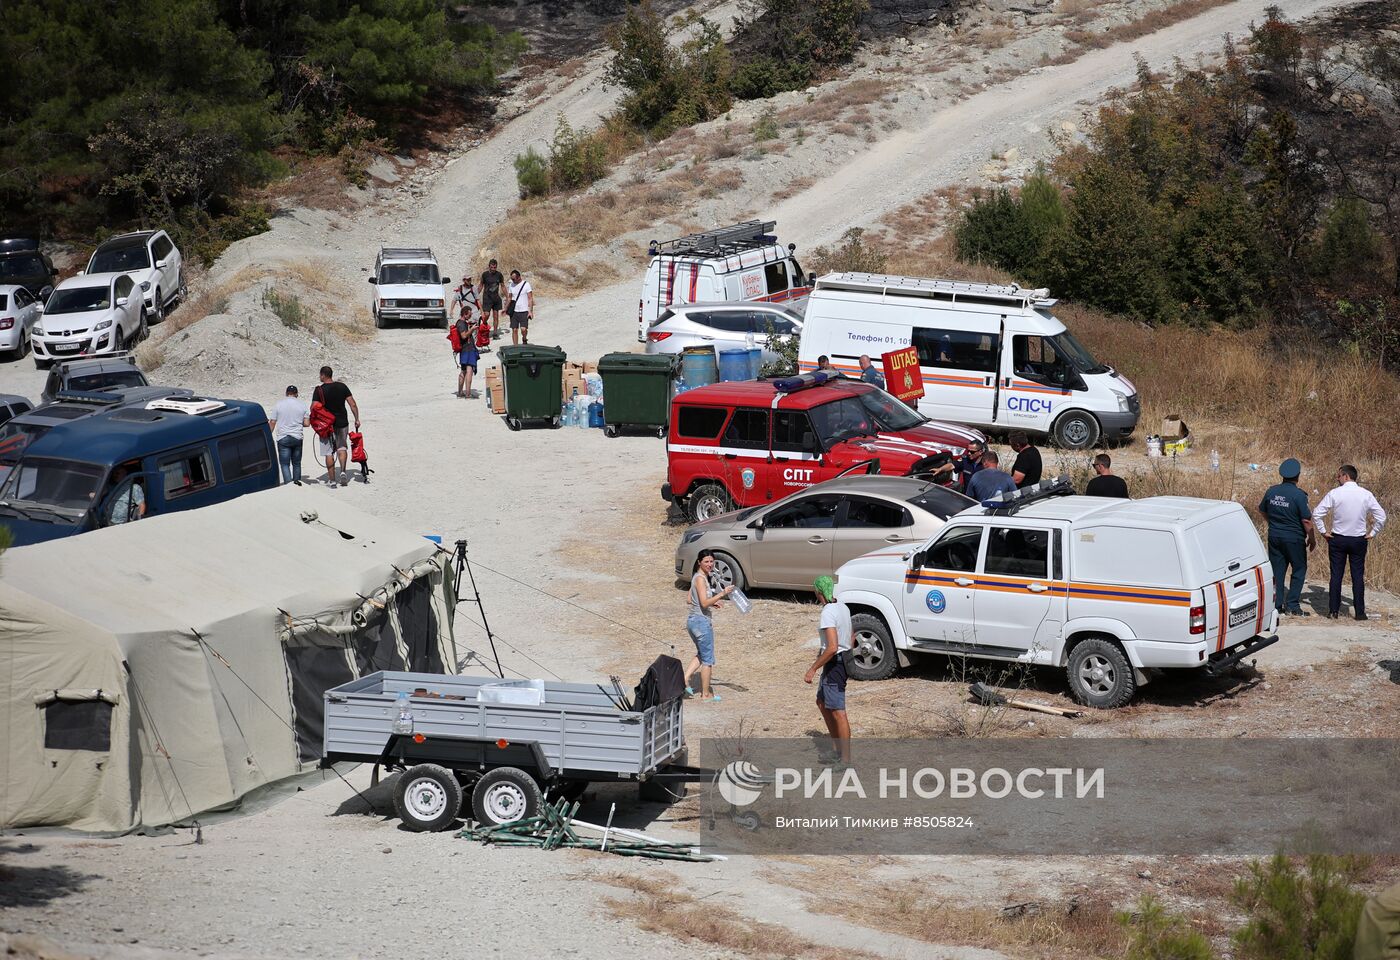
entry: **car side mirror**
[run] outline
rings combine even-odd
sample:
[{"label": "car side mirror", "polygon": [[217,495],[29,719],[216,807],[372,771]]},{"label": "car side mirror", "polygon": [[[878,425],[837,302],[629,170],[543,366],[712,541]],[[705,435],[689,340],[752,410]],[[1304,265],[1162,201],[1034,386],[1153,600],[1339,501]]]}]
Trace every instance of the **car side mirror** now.
[{"label": "car side mirror", "polygon": [[120,307],[128,305],[129,299],[126,297],[119,297],[116,301],[116,305]]},{"label": "car side mirror", "polygon": [[75,276],[81,276],[85,275],[86,271],[84,270],[80,270],[76,272]]},{"label": "car side mirror", "polygon": [[928,550],[919,550],[912,555],[911,562],[911,569],[921,569],[926,565],[928,557]]},{"label": "car side mirror", "polygon": [[377,278],[373,276],[367,278],[367,282],[371,284],[377,284]]},{"label": "car side mirror", "polygon": [[[38,313],[42,314],[45,309],[45,302],[40,302],[36,304],[36,309]],[[43,296],[47,299],[46,295],[42,294],[40,295]]]},{"label": "car side mirror", "polygon": [[167,261],[165,259],[161,259],[156,261],[155,266],[157,268],[163,268],[167,265]]},{"label": "car side mirror", "polygon": [[765,529],[765,522],[763,518],[757,518],[748,525],[750,529],[753,529],[757,531],[761,531]]},{"label": "car side mirror", "polygon": [[442,277],[440,282],[444,285],[450,284],[452,282],[451,278],[446,277]]}]

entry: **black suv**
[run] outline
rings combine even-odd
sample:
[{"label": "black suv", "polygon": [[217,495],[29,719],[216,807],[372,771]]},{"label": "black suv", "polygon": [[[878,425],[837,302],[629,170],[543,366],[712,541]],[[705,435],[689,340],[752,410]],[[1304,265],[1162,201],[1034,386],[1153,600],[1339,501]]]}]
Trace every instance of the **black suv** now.
[{"label": "black suv", "polygon": [[62,391],[89,392],[109,391],[115,388],[147,386],[149,381],[133,360],[126,356],[82,359],[56,363],[50,371],[41,396],[41,404],[53,403]]},{"label": "black suv", "polygon": [[22,285],[31,295],[46,302],[51,292],[58,273],[47,255],[40,250],[38,241],[32,237],[20,235],[0,235],[0,285]]}]

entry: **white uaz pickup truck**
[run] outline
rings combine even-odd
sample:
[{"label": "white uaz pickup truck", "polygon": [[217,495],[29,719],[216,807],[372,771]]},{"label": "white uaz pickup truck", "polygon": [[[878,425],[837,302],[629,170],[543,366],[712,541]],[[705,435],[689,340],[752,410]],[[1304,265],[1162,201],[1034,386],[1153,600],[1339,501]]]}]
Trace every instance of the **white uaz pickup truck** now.
[{"label": "white uaz pickup truck", "polygon": [[849,664],[850,675],[863,681],[888,678],[915,653],[941,653],[1065,668],[1073,696],[1090,707],[1111,708],[1126,705],[1153,668],[1200,669],[1215,675],[1275,641],[1278,615],[1272,605],[1272,571],[1260,539],[1243,508],[1238,503],[1179,497],[1155,497],[1137,501],[1074,496],[1068,481],[1056,479],[1016,492],[993,507],[976,507],[950,517],[940,534],[918,547],[893,547],[868,554],[839,567],[836,595],[852,609],[855,646]]}]

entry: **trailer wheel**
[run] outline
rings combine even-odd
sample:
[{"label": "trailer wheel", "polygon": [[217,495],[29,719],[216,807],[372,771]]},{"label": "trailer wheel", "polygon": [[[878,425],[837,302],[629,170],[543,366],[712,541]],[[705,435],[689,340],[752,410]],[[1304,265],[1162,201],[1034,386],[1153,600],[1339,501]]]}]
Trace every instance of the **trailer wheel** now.
[{"label": "trailer wheel", "polygon": [[1133,669],[1122,649],[1112,642],[1097,637],[1080,641],[1071,651],[1066,668],[1069,687],[1075,699],[1085,705],[1100,709],[1111,709],[1123,706],[1131,700],[1136,690],[1136,682]]},{"label": "trailer wheel", "polygon": [[474,819],[480,824],[492,826],[537,816],[543,803],[540,787],[533,777],[523,770],[513,767],[499,767],[488,772],[479,779],[472,793],[472,806]]},{"label": "trailer wheel", "polygon": [[448,770],[436,764],[420,764],[409,769],[400,776],[394,796],[395,811],[408,829],[418,832],[436,832],[445,828],[457,818],[462,805],[463,791],[455,776]]}]

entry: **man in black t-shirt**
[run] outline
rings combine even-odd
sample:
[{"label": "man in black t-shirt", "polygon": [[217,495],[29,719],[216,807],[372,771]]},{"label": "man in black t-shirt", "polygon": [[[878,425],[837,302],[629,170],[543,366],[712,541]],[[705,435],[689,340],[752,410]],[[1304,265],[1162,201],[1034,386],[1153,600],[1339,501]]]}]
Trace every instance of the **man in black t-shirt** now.
[{"label": "man in black t-shirt", "polygon": [[1111,458],[1106,454],[1098,454],[1093,461],[1093,468],[1096,476],[1088,482],[1085,492],[1086,496],[1129,499],[1129,492],[1125,481],[1111,472]]},{"label": "man in black t-shirt", "polygon": [[357,403],[347,385],[334,379],[332,367],[324,366],[320,369],[320,385],[313,390],[312,401],[321,403],[334,418],[334,429],[329,437],[318,436],[318,448],[327,468],[327,485],[333,489],[337,484],[334,462],[338,455],[340,467],[340,485],[347,485],[349,481],[347,469],[349,446],[348,437],[351,412],[354,417],[354,427],[357,432],[360,428],[360,416]]},{"label": "man in black t-shirt", "polygon": [[1008,439],[1012,449],[1017,455],[1010,472],[1018,489],[1038,483],[1042,475],[1042,459],[1040,451],[1029,443],[1028,435],[1023,431],[1017,430],[1011,432]]},{"label": "man in black t-shirt", "polygon": [[502,288],[505,282],[505,278],[498,268],[498,260],[490,259],[488,270],[482,273],[479,294],[483,316],[489,312],[492,325],[492,339],[500,338],[500,322],[503,305],[503,297]]}]

